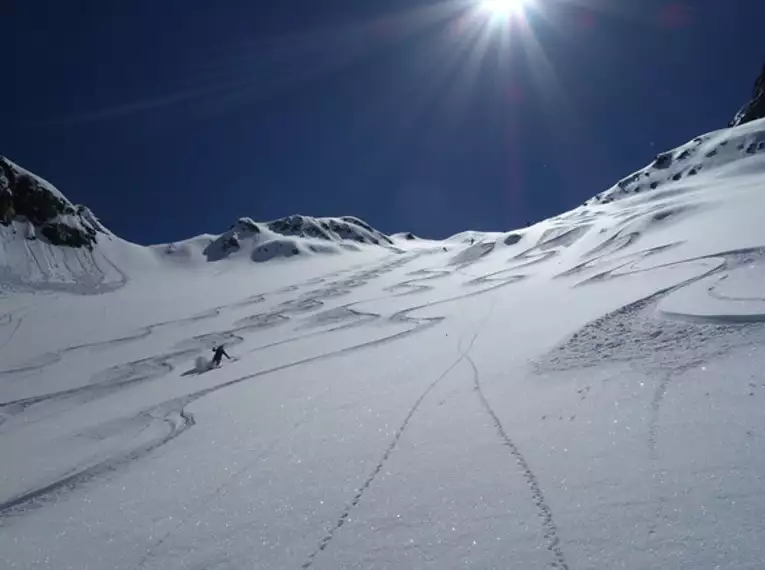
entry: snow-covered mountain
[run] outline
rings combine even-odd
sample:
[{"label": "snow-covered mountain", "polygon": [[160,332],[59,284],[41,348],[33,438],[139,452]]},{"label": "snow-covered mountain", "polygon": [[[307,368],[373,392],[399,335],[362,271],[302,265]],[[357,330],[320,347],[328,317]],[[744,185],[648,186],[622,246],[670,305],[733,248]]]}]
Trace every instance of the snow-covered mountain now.
[{"label": "snow-covered mountain", "polygon": [[241,218],[221,235],[206,234],[174,243],[143,247],[124,241],[105,228],[87,207],[73,204],[52,184],[15,164],[4,157],[0,157],[0,290],[11,288],[49,289],[88,294],[118,288],[125,284],[128,273],[155,271],[159,268],[193,267],[230,258],[261,263],[279,258],[358,252],[367,247],[378,247],[397,252],[394,240],[356,217],[316,218],[297,215],[260,224],[249,218]]},{"label": "snow-covered mountain", "polygon": [[241,218],[220,236],[201,236],[184,241],[155,247],[160,253],[177,258],[198,259],[202,257],[207,261],[218,261],[232,257],[247,258],[255,262],[262,262],[274,259],[317,254],[335,254],[343,252],[359,252],[364,245],[382,246],[395,251],[394,240],[373,228],[358,218],[347,216],[336,218],[315,218],[307,216],[296,215],[264,223],[258,223],[249,218]]},{"label": "snow-covered mountain", "polygon": [[[20,216],[4,227],[3,244],[23,244],[28,257],[62,256],[71,265],[91,259],[105,276],[86,290],[53,286],[50,275],[0,294],[0,568],[220,569],[505,568],[579,570],[676,568],[734,570],[763,568],[765,441],[765,223],[765,119],[696,138],[572,211],[517,231],[463,232],[438,243],[407,234],[385,237],[357,220],[296,217],[265,224],[242,218],[224,234],[147,248],[127,244],[83,216],[63,219],[60,213],[33,224],[37,240],[25,239]],[[40,228],[51,219],[92,228],[94,241],[79,247],[51,244]],[[298,260],[252,264],[271,255],[259,248],[275,243]],[[232,360],[208,369],[211,348],[223,342]],[[333,247],[344,255],[316,255],[311,246]],[[4,253],[6,272],[26,273]]]},{"label": "snow-covered mountain", "polygon": [[679,181],[692,178],[705,171],[709,174],[725,175],[727,166],[738,170],[740,160],[749,156],[765,152],[765,132],[758,123],[747,127],[732,129],[725,129],[697,137],[690,142],[676,149],[659,154],[650,165],[621,180],[611,188],[599,194],[589,201],[585,205],[604,204],[644,192],[660,189]]},{"label": "snow-covered mountain", "polygon": [[73,204],[50,183],[20,167],[4,157],[0,157],[0,290],[11,288],[16,289],[31,285],[39,288],[45,286],[55,289],[98,291],[113,289],[124,281],[124,276],[98,246],[100,241],[112,240],[114,236],[104,227],[87,207]]},{"label": "snow-covered mountain", "polygon": [[99,234],[110,235],[86,206],[73,206],[53,185],[13,163],[5,157],[0,156],[0,223],[7,227],[11,226],[26,239],[33,240],[39,235],[52,245],[75,247],[93,248]]}]

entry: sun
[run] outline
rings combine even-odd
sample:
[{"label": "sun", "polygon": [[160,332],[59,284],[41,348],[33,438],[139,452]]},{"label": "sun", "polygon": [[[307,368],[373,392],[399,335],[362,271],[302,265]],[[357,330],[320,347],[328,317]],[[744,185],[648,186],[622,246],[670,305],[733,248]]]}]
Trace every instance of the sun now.
[{"label": "sun", "polygon": [[528,0],[481,0],[479,5],[480,9],[494,18],[503,19],[523,14]]}]

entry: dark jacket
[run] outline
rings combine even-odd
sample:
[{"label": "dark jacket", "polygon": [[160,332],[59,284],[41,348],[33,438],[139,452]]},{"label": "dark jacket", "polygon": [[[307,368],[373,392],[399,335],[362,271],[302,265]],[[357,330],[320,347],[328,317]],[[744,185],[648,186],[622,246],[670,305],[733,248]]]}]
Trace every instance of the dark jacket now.
[{"label": "dark jacket", "polygon": [[222,356],[224,356],[228,359],[230,359],[230,357],[226,352],[223,346],[220,346],[218,347],[214,349],[213,348],[214,352],[213,360],[216,362],[220,362],[222,358]]}]

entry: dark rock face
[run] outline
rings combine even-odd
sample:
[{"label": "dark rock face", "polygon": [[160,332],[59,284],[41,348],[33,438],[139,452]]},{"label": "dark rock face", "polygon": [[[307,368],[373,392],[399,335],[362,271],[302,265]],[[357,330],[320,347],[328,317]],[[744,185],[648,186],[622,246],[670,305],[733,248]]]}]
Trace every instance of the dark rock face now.
[{"label": "dark rock face", "polygon": [[5,188],[0,191],[0,223],[8,226],[16,215],[14,206],[13,197],[10,189]]},{"label": "dark rock face", "polygon": [[393,244],[389,237],[375,230],[360,219],[350,216],[339,218],[327,218],[313,219],[298,215],[295,215],[270,222],[267,227],[272,232],[287,236],[305,237],[330,241],[335,237],[344,240],[349,240],[361,243],[379,244],[381,242]]},{"label": "dark rock face", "polygon": [[260,229],[256,222],[249,218],[243,217],[238,220],[230,229],[238,233],[241,233],[247,235],[260,234]]},{"label": "dark rock face", "polygon": [[330,231],[328,222],[322,222],[321,228],[298,215],[288,217],[276,220],[268,223],[268,229],[273,232],[288,236],[295,236],[308,237],[328,240],[332,238],[326,232]]},{"label": "dark rock face", "polygon": [[519,242],[522,238],[522,235],[513,233],[514,234],[510,234],[505,238],[504,243],[509,246],[510,245],[514,245]]},{"label": "dark rock face", "polygon": [[52,244],[62,246],[92,248],[96,241],[97,233],[104,230],[89,210],[83,206],[75,206],[38,178],[18,168],[4,157],[0,157],[0,224],[9,225],[15,220],[25,220],[31,224]]},{"label": "dark rock face", "polygon": [[673,157],[671,152],[666,152],[658,155],[657,156],[652,166],[657,169],[666,169],[671,166],[673,161]]},{"label": "dark rock face", "polygon": [[229,251],[235,251],[240,249],[240,243],[236,235],[232,235],[227,238],[224,242],[224,250]]},{"label": "dark rock face", "polygon": [[729,126],[738,126],[765,117],[765,63],[760,74],[755,83],[752,94],[751,100],[742,107],[731,122]]},{"label": "dark rock face", "polygon": [[51,244],[72,247],[86,247],[91,248],[96,241],[96,232],[91,228],[85,228],[81,229],[62,223],[51,222],[43,225],[40,230],[43,235]]}]

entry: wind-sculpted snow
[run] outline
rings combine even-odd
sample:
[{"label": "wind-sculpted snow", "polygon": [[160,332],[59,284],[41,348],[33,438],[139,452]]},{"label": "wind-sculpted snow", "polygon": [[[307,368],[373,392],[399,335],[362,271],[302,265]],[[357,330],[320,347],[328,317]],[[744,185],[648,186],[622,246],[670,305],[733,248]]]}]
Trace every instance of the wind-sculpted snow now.
[{"label": "wind-sculpted snow", "polygon": [[[642,269],[637,266],[638,261],[657,252],[650,250],[631,256],[629,261],[617,265],[618,272],[614,269],[598,274],[586,282],[592,283],[676,270],[680,272],[675,284],[625,306],[586,325],[549,353],[535,363],[538,374],[596,368],[621,363],[656,378],[648,409],[645,443],[649,454],[655,510],[648,526],[648,536],[656,536],[669,501],[664,490],[667,484],[666,475],[661,466],[662,457],[659,452],[662,434],[660,423],[662,405],[673,382],[692,371],[705,371],[710,364],[738,351],[744,350],[755,351],[765,343],[765,304],[761,297],[747,295],[728,297],[719,291],[723,284],[732,283],[748,273],[755,278],[761,274],[765,250],[757,248],[726,252]],[[752,287],[742,283],[741,290],[750,292]]]},{"label": "wind-sculpted snow", "polygon": [[[672,361],[682,367],[686,359],[696,362],[708,351],[712,355],[742,344],[757,343],[765,341],[765,328],[756,324],[763,319],[759,312],[752,313],[740,310],[743,299],[722,299],[715,293],[716,285],[739,273],[744,266],[750,271],[761,266],[761,260],[765,254],[759,249],[721,253],[679,262],[640,268],[637,263],[658,252],[654,248],[620,259],[614,267],[589,277],[584,284],[677,269],[698,273],[647,298],[632,303],[589,324],[573,335],[544,359],[544,366],[567,370],[573,366],[593,366],[605,361],[620,361],[638,363],[644,360],[656,363],[658,358],[661,367],[670,366]],[[730,301],[730,311],[722,314],[702,314],[689,308],[681,312],[672,309],[680,299],[699,290],[722,301]],[[695,299],[694,308],[705,308],[710,305]],[[667,353],[667,363],[660,357]],[[678,359],[678,354],[685,354],[685,359]],[[577,272],[567,272],[566,277]]]},{"label": "wind-sculpted snow", "polygon": [[563,226],[546,230],[539,239],[536,245],[508,259],[507,262],[512,264],[513,269],[518,269],[538,264],[549,260],[557,256],[582,238],[589,229],[589,224],[580,224],[582,225]]}]

